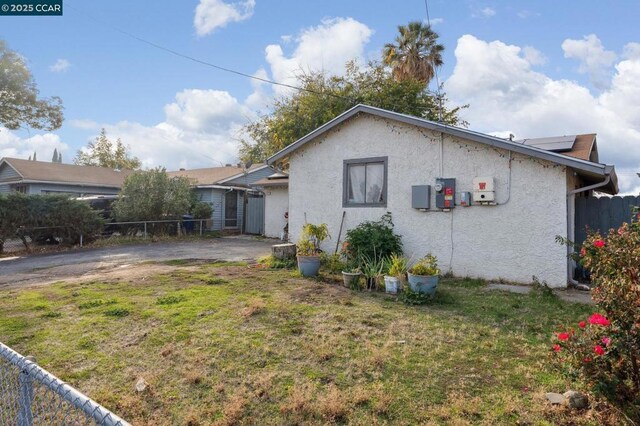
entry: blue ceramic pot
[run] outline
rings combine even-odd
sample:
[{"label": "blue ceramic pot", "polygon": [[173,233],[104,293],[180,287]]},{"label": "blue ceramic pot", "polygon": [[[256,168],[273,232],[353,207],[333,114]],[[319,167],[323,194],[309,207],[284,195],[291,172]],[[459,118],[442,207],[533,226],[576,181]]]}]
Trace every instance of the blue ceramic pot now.
[{"label": "blue ceramic pot", "polygon": [[412,291],[416,292],[430,295],[434,295],[439,281],[439,276],[430,276],[414,275],[408,272],[408,282],[410,287]]}]

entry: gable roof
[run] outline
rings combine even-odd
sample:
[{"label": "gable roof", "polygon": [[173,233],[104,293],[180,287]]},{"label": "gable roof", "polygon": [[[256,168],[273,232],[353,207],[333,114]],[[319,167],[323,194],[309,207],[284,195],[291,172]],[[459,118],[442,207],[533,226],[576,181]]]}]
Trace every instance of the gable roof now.
[{"label": "gable roof", "polygon": [[285,157],[314,139],[355,116],[359,114],[364,113],[444,133],[490,146],[507,150],[543,160],[570,167],[593,177],[603,176],[611,176],[611,185],[609,189],[615,193],[617,192],[617,179],[614,166],[602,164],[585,159],[558,153],[536,147],[462,128],[435,122],[412,116],[365,105],[359,104],[286,147],[267,159],[267,164],[272,164]]},{"label": "gable roof", "polygon": [[42,183],[71,184],[85,186],[94,186],[120,188],[126,177],[134,171],[127,170],[118,171],[109,168],[93,166],[82,166],[69,164],[34,161],[12,158],[3,158],[0,162],[0,167],[6,164],[13,169],[20,175],[20,179],[11,179],[6,182]]},{"label": "gable roof", "polygon": [[[194,185],[209,185],[221,183],[243,175],[244,171],[245,171],[243,167],[231,166],[226,166],[222,167],[217,167],[185,170],[173,171],[167,172],[169,176],[183,176],[189,178]],[[268,167],[264,164],[255,164],[249,167],[248,171],[251,172],[255,171],[259,168]]]},{"label": "gable roof", "polygon": [[573,135],[556,137],[534,138],[513,141],[525,145],[532,146],[553,152],[559,153],[576,158],[593,162],[598,162],[598,155],[596,141],[596,134],[583,134],[579,135]]}]

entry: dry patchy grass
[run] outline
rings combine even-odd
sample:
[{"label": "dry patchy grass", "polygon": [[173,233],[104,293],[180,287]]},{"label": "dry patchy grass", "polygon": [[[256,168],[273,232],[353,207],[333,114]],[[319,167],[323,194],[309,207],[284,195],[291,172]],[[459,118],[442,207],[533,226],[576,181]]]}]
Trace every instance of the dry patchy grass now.
[{"label": "dry patchy grass", "polygon": [[[333,284],[299,278],[288,271],[259,270],[242,264],[179,264],[172,270],[144,279],[63,283],[29,289],[13,289],[0,293],[0,339],[23,354],[35,356],[41,365],[135,424],[379,424],[599,424],[603,418],[592,412],[574,413],[548,407],[543,392],[565,390],[570,386],[559,374],[548,367],[546,355],[550,336],[558,326],[587,313],[588,307],[568,304],[541,294],[522,295],[487,292],[474,280],[446,280],[438,290],[438,296],[429,306],[407,306],[381,293],[355,293]],[[145,392],[135,392],[134,385],[141,376],[150,384]]]}]

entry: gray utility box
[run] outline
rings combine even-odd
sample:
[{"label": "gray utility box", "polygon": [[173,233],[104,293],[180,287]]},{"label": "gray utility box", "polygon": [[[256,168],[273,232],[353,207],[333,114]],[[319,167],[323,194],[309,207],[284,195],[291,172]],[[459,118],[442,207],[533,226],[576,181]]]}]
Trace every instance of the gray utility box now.
[{"label": "gray utility box", "polygon": [[435,188],[436,194],[435,198],[436,204],[436,208],[446,210],[455,208],[455,178],[436,178],[436,183]]},{"label": "gray utility box", "polygon": [[412,208],[417,209],[424,210],[428,210],[430,207],[430,189],[431,189],[430,185],[413,185],[412,188]]}]

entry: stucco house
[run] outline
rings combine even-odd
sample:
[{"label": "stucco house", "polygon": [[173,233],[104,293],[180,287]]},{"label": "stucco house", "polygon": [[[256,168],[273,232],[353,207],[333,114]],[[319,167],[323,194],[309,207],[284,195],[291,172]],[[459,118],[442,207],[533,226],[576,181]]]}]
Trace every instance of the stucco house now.
[{"label": "stucco house", "polygon": [[288,214],[289,208],[288,185],[289,180],[287,174],[282,172],[276,172],[269,176],[254,183],[255,186],[261,188],[264,198],[265,209],[264,226],[264,235],[267,237],[285,239],[288,235]]},{"label": "stucco house", "polygon": [[76,196],[107,195],[114,195],[118,193],[126,177],[131,171],[124,170],[120,171],[102,167],[84,166],[10,158],[1,158],[0,163],[0,193],[7,193],[13,191],[29,194],[48,194],[52,193],[65,194]]},{"label": "stucco house", "polygon": [[596,137],[592,134],[517,141],[501,138],[359,104],[272,156],[266,163],[275,165],[288,160],[289,229],[291,240],[296,241],[304,223],[327,223],[333,240],[326,242],[324,249],[333,252],[344,212],[344,232],[366,220],[378,220],[386,211],[391,212],[396,232],[402,236],[405,254],[416,259],[430,252],[437,256],[442,270],[456,275],[530,283],[533,276],[553,287],[566,287],[572,268],[567,259],[567,248],[555,242],[556,235],[573,238],[575,197],[589,196],[594,189],[611,194],[617,193],[617,181],[614,166],[599,164]]}]

